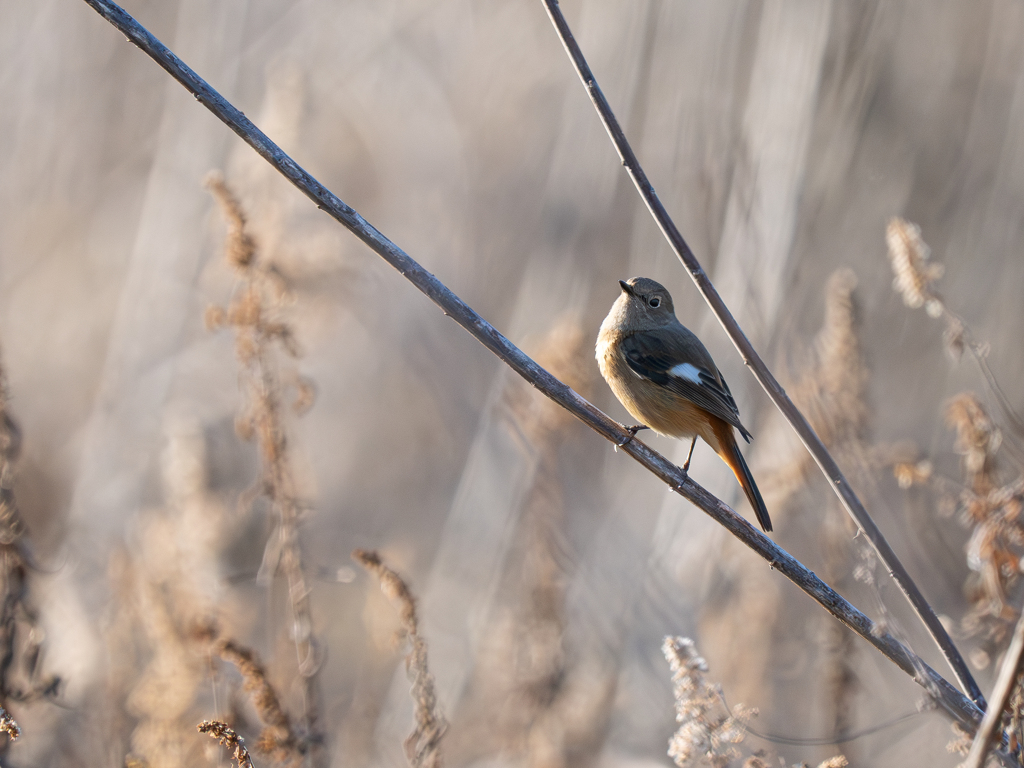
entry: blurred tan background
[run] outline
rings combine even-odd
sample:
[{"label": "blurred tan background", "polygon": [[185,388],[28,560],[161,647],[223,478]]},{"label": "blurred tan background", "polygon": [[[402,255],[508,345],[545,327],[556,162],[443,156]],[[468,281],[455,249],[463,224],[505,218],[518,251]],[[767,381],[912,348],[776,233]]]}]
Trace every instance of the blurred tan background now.
[{"label": "blurred tan background", "polygon": [[[83,2],[0,0],[0,349],[23,445],[14,491],[43,571],[32,575],[30,597],[40,612],[44,668],[64,681],[57,701],[10,706],[26,733],[1,759],[5,765],[124,765],[127,754],[150,765],[215,765],[218,755],[191,726],[235,708],[240,729],[257,721],[234,678],[189,645],[185,604],[197,605],[261,654],[292,717],[302,712],[284,590],[258,574],[273,521],[267,505],[238,506],[257,475],[258,453],[234,434],[240,379],[230,331],[204,328],[206,305],[228,303],[236,280],[223,261],[224,224],[201,180],[220,169],[246,209],[260,252],[290,287],[283,313],[304,353],[293,366],[317,385],[313,409],[286,421],[299,494],[312,507],[299,531],[321,653],[317,678],[331,766],[400,766],[412,716],[394,609],[349,555],[355,547],[377,548],[416,592],[441,706],[451,724],[442,746],[449,765],[662,765],[674,724],[669,670],[659,650],[664,634],[693,636],[730,702],[759,707],[755,730],[806,740],[866,728],[915,710],[923,691],[715,525],[595,434],[562,418],[385,264],[306,200]],[[868,507],[989,688],[1003,635],[972,635],[959,624],[971,607],[964,545],[971,533],[927,487],[898,488],[890,463],[930,457],[937,472],[963,478],[943,404],[961,390],[975,390],[996,422],[1003,418],[971,359],[949,361],[940,323],[893,292],[884,228],[892,215],[915,221],[946,271],[938,290],[990,348],[989,363],[1014,406],[1023,406],[1024,8],[1017,0],[930,2],[567,0],[563,9],[657,191],[755,345],[797,394],[817,365],[850,385],[849,399],[831,407],[832,441]],[[673,291],[680,320],[700,334],[722,368],[756,439],[746,452],[776,522],[776,540],[874,617],[883,618],[943,675],[949,672],[891,582],[853,578],[864,553],[819,477],[792,485],[798,451],[663,240],[618,162],[538,0],[386,0],[136,0],[124,6],[305,167],[511,338],[617,419],[628,419],[598,375],[591,344],[623,277],[649,275]],[[956,765],[948,721],[932,711],[838,747],[771,743],[749,735],[741,747],[814,763],[842,751],[854,766]],[[836,358],[814,354],[831,274],[848,267],[832,288],[840,315],[851,290],[856,339]],[[690,469],[694,478],[749,515],[729,471],[702,445]],[[1002,481],[1015,479],[1014,434],[1003,430]],[[643,432],[642,439],[682,461],[686,447]]]}]

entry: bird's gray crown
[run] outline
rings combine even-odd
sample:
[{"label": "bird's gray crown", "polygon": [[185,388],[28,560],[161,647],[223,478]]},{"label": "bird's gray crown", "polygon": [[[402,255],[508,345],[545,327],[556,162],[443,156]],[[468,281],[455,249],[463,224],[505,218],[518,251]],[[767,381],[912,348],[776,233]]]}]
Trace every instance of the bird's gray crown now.
[{"label": "bird's gray crown", "polygon": [[633,277],[626,281],[626,284],[630,286],[634,295],[640,295],[645,296],[660,293],[668,296],[668,291],[659,283],[653,279],[642,277]]},{"label": "bird's gray crown", "polygon": [[622,293],[617,302],[621,325],[630,330],[656,327],[675,322],[674,305],[670,294],[661,284],[651,279],[642,277],[634,277],[627,281],[620,281]]}]

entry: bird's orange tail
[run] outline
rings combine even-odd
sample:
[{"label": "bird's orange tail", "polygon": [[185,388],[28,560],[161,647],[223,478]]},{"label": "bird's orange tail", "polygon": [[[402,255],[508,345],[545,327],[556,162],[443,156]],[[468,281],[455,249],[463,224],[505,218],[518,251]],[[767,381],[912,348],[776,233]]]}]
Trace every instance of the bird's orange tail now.
[{"label": "bird's orange tail", "polygon": [[745,493],[756,515],[758,521],[764,531],[772,532],[772,525],[766,506],[734,437],[732,426],[720,419],[716,419],[712,426],[719,446],[711,445],[734,473]]}]

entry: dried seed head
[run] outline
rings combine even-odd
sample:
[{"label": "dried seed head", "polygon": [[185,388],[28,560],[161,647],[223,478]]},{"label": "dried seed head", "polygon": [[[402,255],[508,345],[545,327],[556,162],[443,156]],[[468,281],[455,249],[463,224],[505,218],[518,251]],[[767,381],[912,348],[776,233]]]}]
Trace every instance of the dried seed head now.
[{"label": "dried seed head", "polygon": [[233,756],[240,768],[254,768],[252,761],[241,737],[224,722],[204,720],[197,726],[197,730],[218,739],[222,745],[232,750]]},{"label": "dried seed head", "polygon": [[250,442],[253,438],[255,433],[251,415],[247,412],[241,412],[236,416],[234,425],[237,436],[246,442]]},{"label": "dried seed head", "polygon": [[934,317],[940,316],[944,308],[932,289],[932,283],[941,278],[944,272],[943,265],[930,262],[930,250],[923,240],[918,226],[900,218],[892,218],[886,228],[886,239],[890,258],[895,277],[893,287],[903,298],[904,302],[908,307],[915,308],[925,306],[929,314]]},{"label": "dried seed head", "polygon": [[230,639],[223,639],[215,645],[214,652],[223,659],[233,664],[242,676],[244,690],[252,694],[253,703],[264,726],[257,743],[257,749],[260,753],[271,756],[280,763],[290,758],[300,758],[298,737],[293,733],[290,718],[280,704],[280,698],[268,678],[264,667],[254,651]]},{"label": "dried seed head", "polygon": [[996,485],[992,476],[992,460],[1001,443],[1001,433],[988,415],[984,407],[973,393],[965,392],[951,400],[946,407],[946,423],[957,431],[956,449],[963,457],[964,467],[970,478],[976,492],[987,493]]},{"label": "dried seed head", "polygon": [[21,728],[10,714],[2,707],[0,707],[0,732],[7,733],[12,741],[17,740],[21,735]]},{"label": "dried seed head", "polygon": [[933,471],[933,466],[931,462],[927,460],[922,460],[915,463],[898,463],[893,466],[893,471],[900,488],[907,489],[916,484],[921,485],[925,484],[931,478]]},{"label": "dried seed head", "polygon": [[263,307],[259,289],[255,285],[249,284],[246,288],[232,303],[228,311],[228,322],[235,326],[256,328],[260,324]]},{"label": "dried seed head", "polygon": [[208,330],[215,330],[224,326],[227,322],[227,313],[224,308],[218,305],[209,305],[204,315],[204,321],[205,325]]},{"label": "dried seed head", "polygon": [[222,175],[215,172],[206,177],[205,184],[220,205],[228,230],[228,235],[225,247],[226,258],[235,268],[243,271],[249,268],[254,261],[256,250],[255,242],[247,230],[245,215],[237,198],[227,185]]},{"label": "dried seed head", "polygon": [[353,558],[379,579],[381,588],[388,597],[398,603],[399,613],[410,642],[410,649],[406,657],[406,669],[412,683],[411,692],[414,704],[415,728],[403,743],[407,758],[413,768],[441,768],[440,742],[447,729],[447,723],[437,702],[435,681],[429,670],[426,643],[418,633],[418,622],[415,599],[410,589],[401,577],[384,563],[377,551],[356,549],[352,554]]},{"label": "dried seed head", "polygon": [[991,656],[984,650],[980,648],[974,648],[969,652],[968,656],[973,667],[978,670],[984,670],[991,664]]},{"label": "dried seed head", "polygon": [[315,402],[317,393],[317,389],[315,383],[309,378],[302,376],[296,376],[295,385],[295,397],[291,407],[299,414],[302,414],[309,410]]},{"label": "dried seed head", "polygon": [[958,723],[954,722],[950,725],[954,735],[950,742],[947,743],[946,748],[947,752],[951,753],[955,753],[963,756],[967,755],[973,741],[973,734],[969,733],[961,726]]},{"label": "dried seed head", "polygon": [[680,726],[669,742],[668,754],[680,768],[701,759],[716,767],[725,766],[739,754],[735,746],[745,738],[745,723],[758,712],[754,709],[736,705],[730,714],[724,706],[721,691],[706,679],[707,663],[699,654],[693,641],[684,637],[666,637],[661,648],[671,668],[677,720]]},{"label": "dried seed head", "polygon": [[967,346],[967,336],[966,329],[962,321],[951,313],[947,318],[947,323],[943,338],[946,345],[947,350],[954,361],[958,361],[962,356]]}]

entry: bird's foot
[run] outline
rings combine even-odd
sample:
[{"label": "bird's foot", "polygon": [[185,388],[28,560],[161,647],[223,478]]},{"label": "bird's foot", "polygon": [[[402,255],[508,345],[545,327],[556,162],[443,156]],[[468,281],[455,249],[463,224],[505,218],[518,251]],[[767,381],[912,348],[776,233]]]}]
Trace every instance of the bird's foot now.
[{"label": "bird's foot", "polygon": [[693,453],[695,445],[696,440],[696,436],[694,436],[691,441],[691,445],[686,459],[684,463],[681,468],[685,475],[688,471],[688,470]]},{"label": "bird's foot", "polygon": [[623,442],[617,443],[617,447],[623,447],[629,444],[634,438],[637,432],[645,429],[649,429],[649,427],[645,425],[634,425],[625,429],[630,435]]}]

